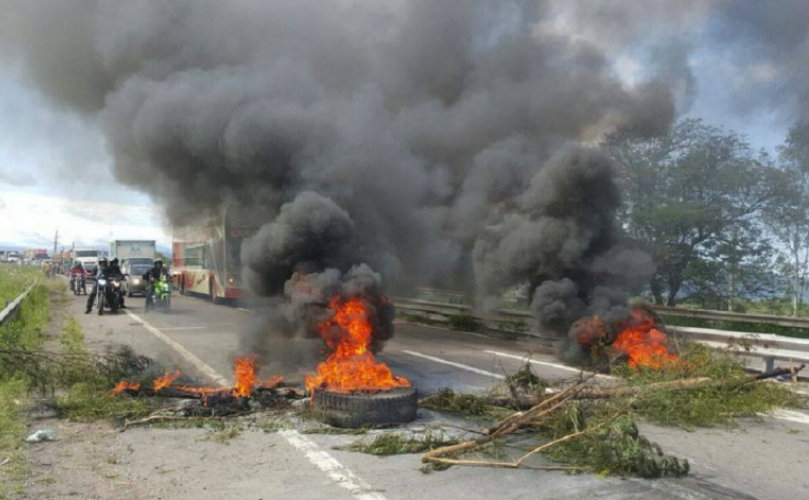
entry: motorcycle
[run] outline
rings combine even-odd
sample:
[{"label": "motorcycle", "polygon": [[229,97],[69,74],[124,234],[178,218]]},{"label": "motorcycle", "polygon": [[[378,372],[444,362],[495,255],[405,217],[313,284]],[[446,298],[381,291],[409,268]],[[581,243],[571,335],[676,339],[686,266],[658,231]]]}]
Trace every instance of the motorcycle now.
[{"label": "motorcycle", "polygon": [[123,300],[123,295],[122,280],[118,277],[112,277],[106,278],[100,277],[97,281],[98,286],[97,305],[98,315],[103,315],[104,308],[107,307],[111,312],[115,312],[122,307]]},{"label": "motorcycle", "polygon": [[72,275],[70,279],[70,288],[74,295],[87,295],[86,285],[86,281],[84,275]]},{"label": "motorcycle", "polygon": [[163,275],[157,280],[152,281],[150,285],[152,288],[151,294],[147,294],[147,297],[145,305],[145,310],[148,311],[152,309],[162,309],[165,311],[169,310],[171,301],[171,287],[167,276]]}]

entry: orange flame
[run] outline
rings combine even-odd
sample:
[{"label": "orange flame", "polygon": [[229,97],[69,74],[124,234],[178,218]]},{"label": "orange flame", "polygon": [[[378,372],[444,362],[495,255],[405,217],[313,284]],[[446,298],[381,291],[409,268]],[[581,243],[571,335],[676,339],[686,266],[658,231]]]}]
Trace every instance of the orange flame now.
[{"label": "orange flame", "polygon": [[677,356],[668,352],[666,334],[657,328],[657,323],[652,315],[640,308],[634,308],[630,318],[624,322],[624,327],[611,345],[614,352],[628,354],[628,365],[633,368],[646,367],[657,369],[661,368],[677,359]]},{"label": "orange flame", "polygon": [[173,374],[169,371],[167,369],[162,377],[158,377],[154,379],[152,387],[155,392],[163,389],[168,387],[178,378],[180,374],[179,370],[175,370]]},{"label": "orange flame", "polygon": [[256,379],[255,373],[256,369],[256,355],[249,355],[241,358],[237,358],[234,362],[234,377],[235,383],[231,394],[236,397],[248,397],[251,395]]},{"label": "orange flame", "polygon": [[135,391],[140,390],[141,384],[139,383],[133,383],[126,381],[119,381],[116,385],[112,392],[113,395],[117,395],[128,389]]},{"label": "orange flame", "polygon": [[[180,375],[180,371],[176,369],[173,373],[167,370],[163,376],[155,378],[152,383],[153,392],[157,392],[168,387],[172,387],[185,392],[198,395],[205,405],[209,396],[220,394],[225,395],[229,394],[235,397],[250,397],[256,384],[257,358],[254,354],[234,359],[234,384],[233,388],[221,387],[201,387],[182,384],[172,385]],[[140,390],[142,384],[126,381],[119,381],[111,393],[115,395],[121,394],[127,389],[135,391]],[[275,387],[283,381],[283,376],[274,376],[260,384],[263,388],[268,389]]]},{"label": "orange flame", "polygon": [[[305,377],[305,385],[310,392],[319,387],[338,392],[365,391],[376,391],[400,387],[410,387],[412,382],[402,377],[395,377],[385,363],[377,363],[369,348],[372,340],[373,330],[369,317],[368,305],[362,298],[356,297],[346,300],[338,294],[332,297],[328,307],[334,312],[332,317],[318,325],[318,331],[333,351],[324,362],[318,363],[317,374]],[[339,334],[334,336],[335,328]]]}]

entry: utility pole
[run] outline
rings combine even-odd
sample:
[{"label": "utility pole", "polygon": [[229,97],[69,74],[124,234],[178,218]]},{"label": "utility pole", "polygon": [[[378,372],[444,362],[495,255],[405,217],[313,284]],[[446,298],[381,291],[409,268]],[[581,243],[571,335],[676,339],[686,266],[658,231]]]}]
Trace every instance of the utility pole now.
[{"label": "utility pole", "polygon": [[55,233],[54,241],[53,243],[53,247],[52,258],[54,258],[56,253],[58,242],[58,228]]}]

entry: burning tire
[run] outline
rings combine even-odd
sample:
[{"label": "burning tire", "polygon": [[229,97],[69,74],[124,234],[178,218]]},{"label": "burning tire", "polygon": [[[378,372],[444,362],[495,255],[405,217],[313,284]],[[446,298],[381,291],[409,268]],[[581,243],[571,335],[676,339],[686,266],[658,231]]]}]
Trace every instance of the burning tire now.
[{"label": "burning tire", "polygon": [[320,389],[314,391],[312,401],[312,409],[316,416],[325,423],[339,427],[356,428],[368,425],[374,425],[397,424],[409,422],[415,419],[417,406],[417,393],[414,387],[406,387],[393,389],[372,394],[352,394],[327,391]]}]

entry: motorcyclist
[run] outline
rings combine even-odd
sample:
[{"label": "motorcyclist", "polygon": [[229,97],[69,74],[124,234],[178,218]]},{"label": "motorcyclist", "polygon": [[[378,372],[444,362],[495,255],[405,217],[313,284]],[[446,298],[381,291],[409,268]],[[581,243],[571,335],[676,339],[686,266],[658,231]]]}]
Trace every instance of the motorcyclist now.
[{"label": "motorcyclist", "polygon": [[118,257],[114,258],[109,262],[110,276],[123,276],[123,274],[120,267]]},{"label": "motorcyclist", "polygon": [[147,285],[146,290],[146,303],[149,304],[153,299],[153,285],[154,281],[158,280],[163,276],[167,275],[166,269],[163,266],[163,262],[160,258],[153,261],[153,267],[148,270],[143,276],[143,278]]},{"label": "motorcyclist", "polygon": [[98,290],[98,279],[107,279],[110,275],[110,267],[106,258],[103,257],[99,259],[98,264],[95,283],[91,292],[88,296],[87,304],[85,314],[89,314],[91,312]]},{"label": "motorcyclist", "polygon": [[[124,275],[120,268],[119,261],[117,256],[110,261],[109,266],[109,276],[112,278],[124,279]],[[125,308],[125,298],[123,293],[120,298],[121,302],[121,308]]]},{"label": "motorcyclist", "polygon": [[81,262],[77,261],[70,270],[69,272],[71,280],[80,280],[79,283],[81,287],[86,293],[85,282],[85,278],[86,272]]}]

